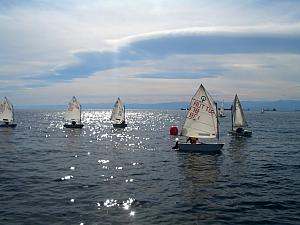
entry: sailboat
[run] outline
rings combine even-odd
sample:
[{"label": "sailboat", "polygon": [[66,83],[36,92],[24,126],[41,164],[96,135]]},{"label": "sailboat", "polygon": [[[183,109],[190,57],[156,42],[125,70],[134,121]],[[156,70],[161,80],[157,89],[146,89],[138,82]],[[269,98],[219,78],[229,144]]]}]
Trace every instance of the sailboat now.
[{"label": "sailboat", "polygon": [[125,107],[123,103],[120,99],[119,96],[116,102],[115,101],[114,107],[112,111],[111,117],[110,119],[113,123],[113,127],[116,128],[123,128],[127,127],[127,125],[125,119]]},{"label": "sailboat", "polygon": [[265,111],[264,107],[261,108],[261,113],[264,113]]},{"label": "sailboat", "polygon": [[220,152],[224,144],[225,143],[219,143],[219,133],[217,105],[201,83],[199,88],[191,100],[189,111],[187,113],[185,121],[180,135],[183,136],[195,139],[202,139],[218,138],[218,143],[204,143],[200,142],[188,143],[177,143],[176,146],[178,146],[178,151],[185,152],[200,152],[207,153]]},{"label": "sailboat", "polygon": [[252,135],[252,131],[246,129],[248,126],[243,110],[237,94],[236,94],[232,105],[231,108],[232,127],[231,131],[229,133],[236,136],[248,136],[248,137]]},{"label": "sailboat", "polygon": [[219,116],[222,117],[226,117],[225,114],[224,103],[224,99],[222,102],[220,111]]},{"label": "sailboat", "polygon": [[14,110],[13,106],[5,96],[4,99],[5,100],[1,103],[0,104],[0,127],[11,127],[13,128],[17,126],[18,125],[14,123]]},{"label": "sailboat", "polygon": [[74,95],[70,101],[69,101],[67,110],[65,114],[64,118],[66,122],[64,125],[65,128],[81,128],[84,126],[81,122],[81,106],[79,102],[77,100],[75,96]]}]

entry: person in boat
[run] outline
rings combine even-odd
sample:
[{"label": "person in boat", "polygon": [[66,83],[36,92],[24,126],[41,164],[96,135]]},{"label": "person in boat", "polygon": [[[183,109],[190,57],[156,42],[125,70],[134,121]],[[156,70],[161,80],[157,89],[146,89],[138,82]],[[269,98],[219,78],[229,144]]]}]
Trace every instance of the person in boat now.
[{"label": "person in boat", "polygon": [[187,144],[189,142],[192,144],[196,144],[198,140],[198,138],[192,137],[188,137],[187,142],[186,140]]},{"label": "person in boat", "polygon": [[178,149],[178,143],[179,139],[178,138],[174,139],[176,140],[175,146],[171,148],[174,149]]},{"label": "person in boat", "polygon": [[240,127],[236,129],[236,133],[240,134],[243,133],[244,129]]},{"label": "person in boat", "polygon": [[72,125],[76,125],[76,121],[72,121]]}]

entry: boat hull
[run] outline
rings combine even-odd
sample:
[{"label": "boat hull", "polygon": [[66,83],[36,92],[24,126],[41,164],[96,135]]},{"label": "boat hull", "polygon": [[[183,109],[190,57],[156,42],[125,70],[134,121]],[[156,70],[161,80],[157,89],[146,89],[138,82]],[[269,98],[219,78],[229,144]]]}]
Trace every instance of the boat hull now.
[{"label": "boat hull", "polygon": [[16,124],[0,124],[0,127],[9,128],[7,127],[14,128],[18,125]]},{"label": "boat hull", "polygon": [[242,132],[230,131],[229,134],[233,135],[231,136],[244,137],[251,137],[252,135],[252,131],[248,130],[243,130]]},{"label": "boat hull", "polygon": [[84,125],[82,124],[74,124],[76,125],[70,124],[64,124],[64,127],[67,128],[72,128],[79,129],[83,128]]},{"label": "boat hull", "polygon": [[224,143],[199,143],[195,144],[185,143],[179,143],[178,146],[178,151],[181,152],[185,152],[202,153],[216,153],[220,152],[224,145]]},{"label": "boat hull", "polygon": [[113,124],[113,127],[116,128],[123,128],[127,127],[127,124],[123,123],[119,124]]}]

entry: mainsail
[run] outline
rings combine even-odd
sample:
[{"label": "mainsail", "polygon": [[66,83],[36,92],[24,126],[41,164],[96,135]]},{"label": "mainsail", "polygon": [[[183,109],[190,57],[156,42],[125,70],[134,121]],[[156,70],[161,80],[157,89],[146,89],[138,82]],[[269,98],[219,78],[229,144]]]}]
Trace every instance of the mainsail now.
[{"label": "mainsail", "polygon": [[199,88],[193,97],[188,111],[184,125],[181,132],[181,135],[189,137],[204,138],[213,138],[217,137],[218,133],[218,124],[216,106],[215,102],[209,94],[205,89],[201,83]]},{"label": "mainsail", "polygon": [[13,106],[6,97],[4,97],[4,101],[0,104],[0,121],[13,122],[14,118],[14,110]]},{"label": "mainsail", "polygon": [[117,124],[120,124],[125,121],[125,107],[123,103],[120,99],[121,98],[118,98],[114,105],[114,107],[112,111],[111,118],[110,117],[111,121],[112,121]]},{"label": "mainsail", "polygon": [[65,114],[64,119],[68,122],[76,121],[74,122],[79,123],[81,122],[81,106],[79,102],[77,100],[75,96],[74,95],[70,101],[69,100],[68,108]]},{"label": "mainsail", "polygon": [[241,127],[247,127],[247,124],[241,104],[237,95],[237,93],[233,102],[232,109],[232,127],[233,129]]}]

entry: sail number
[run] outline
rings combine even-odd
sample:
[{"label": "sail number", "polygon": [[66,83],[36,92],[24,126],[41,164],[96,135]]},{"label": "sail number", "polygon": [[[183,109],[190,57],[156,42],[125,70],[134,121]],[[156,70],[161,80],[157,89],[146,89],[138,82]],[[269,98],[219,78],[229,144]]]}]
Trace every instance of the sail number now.
[{"label": "sail number", "polygon": [[188,114],[188,118],[193,119],[199,119],[200,117],[199,112],[206,112],[210,114],[214,114],[215,112],[215,110],[209,106],[204,103],[200,101],[196,100],[193,99],[192,101],[191,108]]}]

